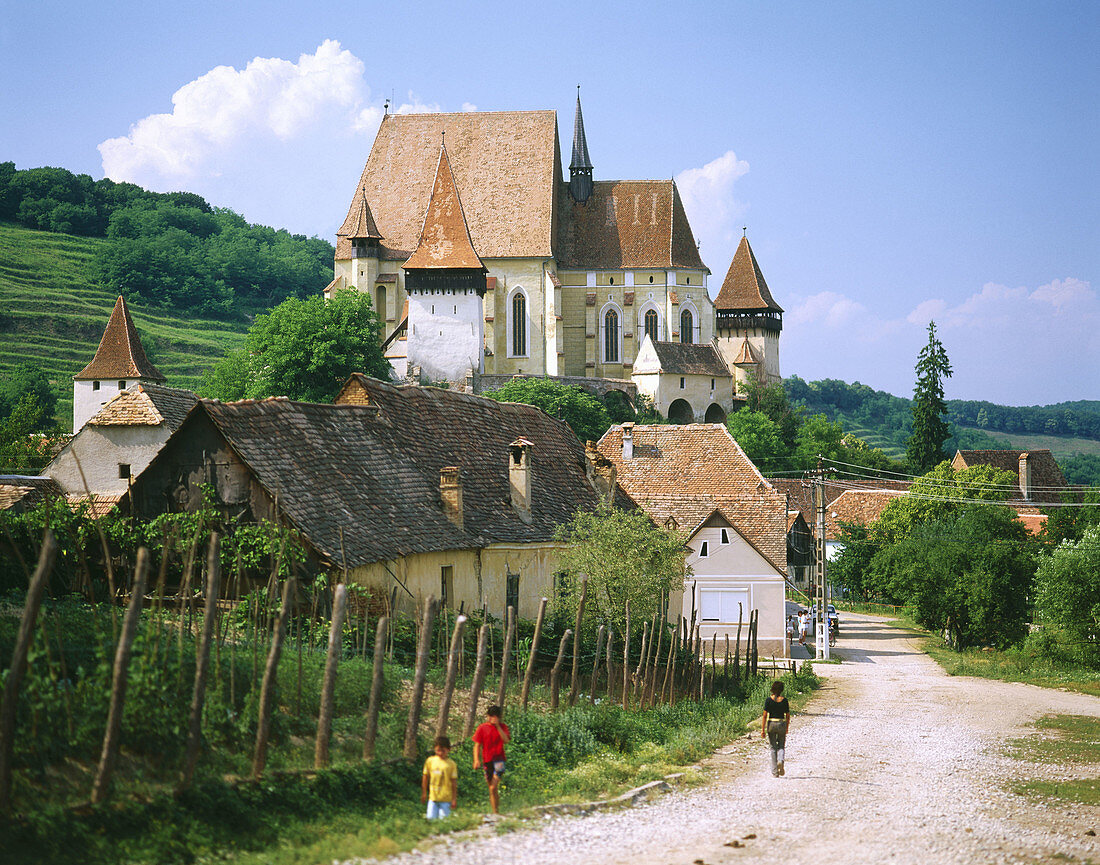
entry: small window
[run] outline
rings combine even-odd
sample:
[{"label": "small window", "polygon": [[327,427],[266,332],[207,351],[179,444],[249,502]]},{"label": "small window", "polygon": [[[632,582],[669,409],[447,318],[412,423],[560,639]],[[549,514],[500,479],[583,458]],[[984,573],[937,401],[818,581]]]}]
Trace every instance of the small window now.
[{"label": "small window", "polygon": [[649,276],[649,281],[651,284],[654,283],[654,276],[652,275]]},{"label": "small window", "polygon": [[520,574],[507,573],[506,584],[506,602],[505,613],[508,606],[514,607],[517,617],[519,614],[519,592]]},{"label": "small window", "polygon": [[685,389],[686,387],[685,377],[680,377],[680,389]]},{"label": "small window", "polygon": [[709,541],[702,541],[699,554],[701,558],[708,557],[709,553]]},{"label": "small window", "polygon": [[711,391],[715,390],[716,385],[716,381],[713,377],[711,380]]},{"label": "small window", "polygon": [[645,313],[644,320],[644,331],[655,343],[659,338],[659,317],[656,310],[650,309]]},{"label": "small window", "polygon": [[95,379],[92,383],[92,391],[96,391],[100,390],[101,382]]},{"label": "small window", "polygon": [[126,386],[126,381],[124,380],[119,380],[118,383],[118,390],[124,390]]},{"label": "small window", "polygon": [[431,305],[431,312],[434,316],[435,313],[435,304]]},{"label": "small window", "polygon": [[445,608],[449,608],[452,602],[454,589],[453,582],[453,565],[441,566],[441,577],[440,594],[441,606]]},{"label": "small window", "polygon": [[609,285],[614,285],[615,283],[614,277],[610,277],[609,280]]},{"label": "small window", "polygon": [[131,468],[130,464],[123,464],[119,463],[118,466],[118,475],[120,479],[129,479],[131,475]]},{"label": "small window", "polygon": [[725,545],[729,544],[729,538],[727,529],[723,528],[721,531],[721,544]]},{"label": "small window", "polygon": [[457,314],[457,305],[454,305],[453,310],[453,312],[456,316]]},{"label": "small window", "polygon": [[686,282],[686,284],[690,285],[691,283],[691,278],[689,277],[687,277]]}]

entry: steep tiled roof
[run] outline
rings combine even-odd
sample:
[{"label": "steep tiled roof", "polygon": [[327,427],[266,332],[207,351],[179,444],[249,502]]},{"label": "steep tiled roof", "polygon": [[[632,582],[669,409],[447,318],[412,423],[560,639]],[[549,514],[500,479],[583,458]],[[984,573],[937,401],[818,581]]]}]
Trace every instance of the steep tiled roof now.
[{"label": "steep tiled roof", "polygon": [[728,376],[730,372],[713,344],[688,344],[673,342],[658,341],[653,343],[662,371],[669,374],[680,375]]},{"label": "steep tiled roof", "polygon": [[594,268],[669,268],[676,267],[706,269],[702,261],[676,186],[673,180],[595,181],[592,194],[585,204],[574,203],[567,195],[563,197],[559,236],[558,259],[562,267],[579,266]]},{"label": "steep tiled roof", "polygon": [[118,504],[125,494],[94,494],[90,495],[82,494],[70,494],[66,498],[71,509],[75,510],[81,506],[85,506],[89,515],[95,518],[106,516]]},{"label": "steep tiled roof", "polygon": [[350,239],[381,239],[382,237],[376,225],[365,194],[361,194],[359,206],[354,212],[354,222],[350,224],[347,236]]},{"label": "steep tiled roof", "polygon": [[736,364],[759,364],[751,345],[746,337],[743,341],[738,353],[733,362]]},{"label": "steep tiled roof", "polygon": [[[340,530],[343,526],[347,564],[354,566],[414,553],[467,548],[499,542],[543,542],[552,540],[556,526],[569,520],[578,508],[595,508],[598,497],[586,473],[584,450],[568,426],[531,406],[505,403],[436,388],[398,387],[360,376],[354,380],[368,403],[324,405],[277,399],[223,403],[203,400],[195,411],[205,413],[271,496],[278,496],[279,507],[322,556],[335,563],[340,561]],[[525,522],[511,505],[508,465],[511,443],[521,437],[531,441],[532,505],[531,522]],[[440,468],[458,466],[463,490],[464,526],[460,530],[445,517],[439,493]],[[172,438],[157,460],[172,457]]]},{"label": "steep tiled roof", "polygon": [[828,537],[835,537],[837,529],[841,523],[866,525],[878,519],[889,502],[905,493],[904,491],[879,489],[880,490],[846,490],[826,506],[826,529]]},{"label": "steep tiled roof", "polygon": [[416,250],[402,266],[406,269],[437,269],[450,268],[484,269],[484,265],[474,250],[449,162],[446,147],[440,147],[439,159],[431,198],[428,205]]},{"label": "steep tiled roof", "polygon": [[[874,491],[898,494],[905,492],[910,486],[909,482],[898,480],[869,479],[865,481],[857,480],[825,480],[824,498],[826,505],[826,538],[833,539],[836,535],[836,522],[831,517],[830,505],[847,491],[859,493]],[[799,478],[768,478],[769,482],[780,492],[789,496],[790,507],[800,511],[811,531],[816,531],[817,514],[815,509],[814,488],[810,483]]]},{"label": "steep tiled roof", "polygon": [[106,404],[87,422],[89,426],[156,426],[164,422],[171,431],[179,428],[187,414],[198,400],[198,396],[189,390],[141,383],[118,394]]},{"label": "steep tiled roof", "polygon": [[769,309],[779,312],[783,311],[771,295],[758,263],[746,237],[743,237],[739,245],[714,303],[715,309]]},{"label": "steep tiled roof", "polygon": [[52,478],[43,476],[0,475],[0,511],[16,508],[16,512],[23,512],[33,508],[45,500],[62,497],[64,493],[57,481]]},{"label": "steep tiled roof", "polygon": [[432,190],[442,133],[444,132],[456,185],[462,195],[466,218],[474,247],[482,258],[552,256],[554,198],[562,182],[555,111],[518,111],[388,115],[383,119],[338,237],[336,257],[340,261],[351,257],[350,232],[354,230],[365,187],[379,233],[383,234],[382,257],[403,261],[415,250]]},{"label": "steep tiled roof", "polygon": [[143,378],[162,382],[166,379],[146,357],[137,332],[123,297],[119,295],[94,358],[81,372],[74,376],[74,380]]},{"label": "steep tiled roof", "polygon": [[[1065,477],[1049,449],[1009,450],[961,450],[957,451],[952,463],[955,470],[982,465],[988,465],[1011,473],[1019,479],[1019,460],[1022,455],[1028,454],[1030,458],[1032,493],[1031,500],[1038,502],[1053,503],[1061,502],[1063,494],[1070,492]],[[1020,498],[1015,493],[1013,499]]]},{"label": "steep tiled roof", "polygon": [[719,507],[736,529],[783,574],[786,570],[787,501],[760,474],[723,425],[715,424],[633,426],[633,458],[624,461],[622,454],[623,427],[618,425],[611,427],[598,444],[600,452],[616,466],[618,482],[629,495],[660,524],[670,515],[674,515],[681,528],[696,524],[704,509]]}]

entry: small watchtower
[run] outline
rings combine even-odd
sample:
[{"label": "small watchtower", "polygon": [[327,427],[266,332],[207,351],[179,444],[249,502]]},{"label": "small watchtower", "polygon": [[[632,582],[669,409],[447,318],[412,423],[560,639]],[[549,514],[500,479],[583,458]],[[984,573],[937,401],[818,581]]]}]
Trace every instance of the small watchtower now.
[{"label": "small watchtower", "polygon": [[779,339],[782,328],[783,310],[772,296],[748,240],[744,235],[738,247],[714,304],[716,319],[716,342],[726,364],[735,373],[735,388],[744,383],[750,373],[763,382],[781,382],[779,358]]},{"label": "small watchtower", "polygon": [[118,296],[94,358],[81,372],[74,376],[73,425],[74,434],[113,397],[135,383],[162,384],[167,380],[146,356],[135,326],[123,297]]}]

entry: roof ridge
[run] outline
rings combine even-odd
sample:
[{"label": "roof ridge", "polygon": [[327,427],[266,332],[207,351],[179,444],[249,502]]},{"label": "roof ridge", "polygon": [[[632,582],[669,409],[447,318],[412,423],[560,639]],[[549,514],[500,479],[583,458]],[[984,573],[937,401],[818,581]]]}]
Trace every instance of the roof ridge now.
[{"label": "roof ridge", "polygon": [[164,383],[166,378],[147,358],[135,325],[123,296],[119,295],[116,301],[94,357],[86,367],[74,376],[74,380],[145,378]]}]

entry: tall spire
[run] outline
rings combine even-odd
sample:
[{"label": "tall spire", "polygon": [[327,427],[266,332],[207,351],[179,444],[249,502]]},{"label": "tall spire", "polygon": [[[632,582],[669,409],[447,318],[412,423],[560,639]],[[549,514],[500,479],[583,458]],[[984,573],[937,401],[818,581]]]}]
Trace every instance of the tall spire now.
[{"label": "tall spire", "polygon": [[592,193],[593,183],[592,177],[593,169],[589,154],[584,128],[580,97],[580,85],[578,85],[574,125],[574,135],[570,167],[570,192],[574,200],[581,204],[585,203]]},{"label": "tall spire", "polygon": [[432,193],[425,216],[418,245],[415,251],[403,265],[403,269],[475,269],[484,273],[485,268],[474,248],[463,213],[456,183],[451,168],[445,145],[441,144],[439,160]]},{"label": "tall spire", "polygon": [[93,379],[143,379],[164,383],[165,378],[146,356],[135,326],[122,295],[117,299],[95,355],[91,362],[73,378],[78,381]]}]

